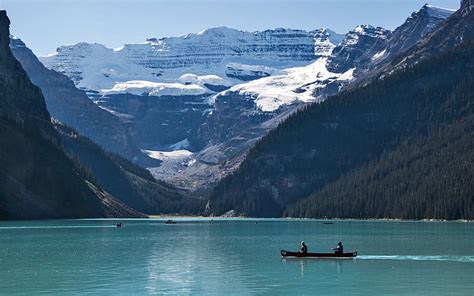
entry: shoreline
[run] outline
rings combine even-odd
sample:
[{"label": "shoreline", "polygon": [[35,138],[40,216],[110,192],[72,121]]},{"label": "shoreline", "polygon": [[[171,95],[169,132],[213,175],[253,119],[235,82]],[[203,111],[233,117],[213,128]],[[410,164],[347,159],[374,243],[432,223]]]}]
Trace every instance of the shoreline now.
[{"label": "shoreline", "polygon": [[[460,219],[455,220],[437,219],[411,219],[377,218],[332,218],[328,219],[320,218],[308,218],[286,217],[268,217],[264,218],[258,217],[248,217],[244,216],[232,217],[212,216],[192,215],[184,215],[162,214],[157,215],[148,215],[148,219],[182,219],[213,220],[211,219],[222,220],[228,219],[237,220],[265,220],[276,219],[285,220],[292,221],[290,220],[325,221],[333,222],[356,221],[379,222],[451,222],[466,223],[470,223],[474,222],[474,220]],[[115,219],[114,217],[109,219]]]},{"label": "shoreline", "polygon": [[68,218],[36,219],[10,220],[0,220],[0,222],[21,222],[42,221],[75,220],[108,220],[112,221],[127,220],[135,220],[158,219],[163,220],[167,219],[171,220],[175,219],[200,220],[204,221],[219,220],[223,221],[227,220],[240,221],[238,220],[246,221],[244,220],[255,221],[271,220],[290,221],[310,221],[333,222],[353,222],[357,221],[366,222],[414,222],[437,223],[443,222],[448,223],[474,223],[474,220],[462,219],[453,220],[437,219],[423,219],[419,220],[413,219],[401,219],[379,218],[362,218],[358,219],[350,218],[334,218],[330,219],[314,218],[277,217],[268,217],[264,218],[256,217],[246,217],[242,216],[236,217],[209,216],[195,215],[165,214],[159,214],[157,215],[148,215],[145,217],[107,217],[85,218]]}]

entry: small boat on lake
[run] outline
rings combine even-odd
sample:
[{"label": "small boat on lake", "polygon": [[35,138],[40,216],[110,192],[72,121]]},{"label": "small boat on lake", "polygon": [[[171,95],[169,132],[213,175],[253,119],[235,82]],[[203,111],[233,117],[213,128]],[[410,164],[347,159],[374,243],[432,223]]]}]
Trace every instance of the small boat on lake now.
[{"label": "small boat on lake", "polygon": [[309,258],[354,258],[358,255],[356,251],[352,252],[339,254],[333,253],[308,253],[294,252],[283,250],[281,250],[281,256],[285,258],[288,257]]},{"label": "small boat on lake", "polygon": [[176,224],[176,222],[172,220],[168,220],[164,223],[167,224]]}]

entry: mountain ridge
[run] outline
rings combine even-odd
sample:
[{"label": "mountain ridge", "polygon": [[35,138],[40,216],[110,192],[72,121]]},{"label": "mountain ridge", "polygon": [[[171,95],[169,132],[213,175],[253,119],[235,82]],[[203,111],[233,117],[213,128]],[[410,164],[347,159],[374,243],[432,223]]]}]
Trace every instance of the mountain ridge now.
[{"label": "mountain ridge", "polygon": [[[390,196],[385,190],[397,189],[397,184],[409,190],[400,191],[401,196],[396,200],[384,199],[380,203],[382,213],[378,214],[371,209],[361,213],[371,213],[363,218],[373,217],[415,219],[431,218],[452,219],[472,219],[472,207],[462,211],[457,210],[463,205],[468,204],[472,194],[464,181],[456,184],[455,179],[468,180],[472,175],[460,175],[464,171],[436,159],[436,154],[423,155],[432,161],[417,160],[416,165],[429,168],[432,163],[437,163],[445,169],[432,175],[438,177],[447,171],[449,183],[457,186],[435,187],[436,179],[422,179],[415,165],[408,170],[421,182],[410,183],[409,174],[391,175],[392,180],[396,177],[404,182],[382,186],[390,178],[372,177],[374,186],[357,186],[356,202],[351,203],[350,185],[357,179],[357,173],[367,179],[375,175],[360,169],[364,164],[373,163],[370,167],[391,164],[383,155],[395,155],[402,158],[410,155],[399,150],[401,141],[407,141],[410,147],[428,148],[431,154],[438,141],[432,140],[440,137],[444,140],[441,145],[449,145],[449,135],[455,131],[450,125],[469,130],[473,110],[470,101],[472,93],[472,50],[474,46],[471,39],[438,57],[421,58],[415,63],[380,79],[374,79],[363,85],[349,88],[320,104],[309,105],[292,115],[276,129],[270,132],[252,148],[238,170],[221,180],[212,192],[207,213],[218,215],[231,210],[244,215],[270,217],[281,216],[286,209],[289,216],[359,218],[357,209],[364,206],[365,199],[376,205],[378,195],[371,195],[375,189],[384,193],[383,197]],[[458,24],[472,24],[472,18],[461,10],[451,16],[428,38],[458,36],[460,31],[470,27]],[[465,148],[460,155],[455,148],[442,150],[456,163],[472,158],[471,134],[458,133],[459,141]],[[415,212],[402,209],[409,201],[419,210]],[[441,210],[434,211],[431,205],[422,205],[428,201]],[[391,211],[386,206],[391,203],[398,212]],[[438,188],[432,197],[429,188]],[[403,160],[394,164],[405,165],[407,161]],[[457,198],[453,191],[464,193]],[[357,203],[358,208],[353,211],[349,209]],[[447,36],[445,28],[452,28]],[[444,196],[448,196],[450,201],[443,201]],[[338,197],[331,203],[332,195]],[[412,142],[425,144],[417,146]],[[428,196],[424,200],[423,191]],[[417,47],[424,43],[423,38]],[[406,54],[412,54],[409,48]],[[311,195],[307,200],[300,200]],[[390,168],[398,173],[398,169]]]},{"label": "mountain ridge", "polygon": [[140,151],[136,144],[138,141],[133,133],[130,129],[129,124],[121,120],[116,116],[100,108],[89,99],[84,91],[77,89],[68,77],[53,70],[46,69],[21,39],[11,36],[10,39],[10,47],[15,57],[22,65],[32,82],[36,85],[40,87],[45,98],[47,108],[51,116],[67,125],[74,126],[80,133],[88,136],[106,149],[120,154],[142,164],[152,164],[153,162],[145,157],[145,155],[140,156]]},{"label": "mountain ridge", "polygon": [[[357,26],[343,38],[327,29],[309,31],[281,29],[261,31],[254,34],[227,28],[219,28],[174,38],[148,39],[147,43],[126,45],[112,52],[97,44],[98,53],[93,53],[83,44],[63,48],[54,56],[42,59],[48,66],[64,72],[72,78],[79,87],[90,88],[95,85],[96,90],[88,90],[89,96],[101,107],[134,124],[141,141],[140,147],[151,155],[158,156],[165,152],[169,155],[162,158],[160,166],[150,166],[154,175],[176,185],[194,189],[206,187],[235,169],[249,148],[259,139],[286,117],[306,103],[322,101],[366,75],[375,68],[392,59],[406,47],[410,47],[437,24],[450,13],[425,5],[397,30],[392,31],[368,25]],[[188,152],[169,158],[175,144],[184,141],[189,142]],[[287,62],[275,57],[275,51],[282,49],[282,55],[295,51],[295,60]],[[122,64],[114,61],[107,55],[122,55]],[[245,36],[246,45],[239,44],[234,35]],[[99,59],[96,64],[89,63],[87,59]],[[211,41],[213,45],[207,49],[204,45]],[[257,54],[252,57],[252,50],[257,49]],[[180,62],[187,55],[186,62]],[[192,47],[194,51],[186,51]]]},{"label": "mountain ridge", "polygon": [[62,150],[60,138],[53,128],[40,88],[32,84],[26,73],[19,62],[15,59],[9,47],[9,30],[10,22],[4,10],[0,10],[0,69],[0,148],[0,215],[0,219],[29,219],[103,217],[119,215],[125,217],[142,217],[143,215],[119,202],[111,196],[95,186],[85,170]]}]

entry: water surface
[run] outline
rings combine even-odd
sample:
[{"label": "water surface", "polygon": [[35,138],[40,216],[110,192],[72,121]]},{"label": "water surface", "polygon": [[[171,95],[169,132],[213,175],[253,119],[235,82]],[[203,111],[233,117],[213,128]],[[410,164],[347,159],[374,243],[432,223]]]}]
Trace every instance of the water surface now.
[{"label": "water surface", "polygon": [[[125,228],[114,228],[115,220],[71,220],[12,222],[0,222],[0,294],[88,294],[111,295],[150,294],[212,294],[216,295],[233,294],[245,295],[254,294],[299,294],[340,295],[347,294],[370,295],[471,295],[474,290],[474,223],[436,222],[337,221],[331,225],[315,220],[264,219],[260,220],[176,219],[177,224],[165,224],[163,219],[120,220],[125,224]],[[360,253],[358,259],[281,259],[279,249],[298,250],[300,240],[306,240],[310,252],[329,251],[339,240],[344,241],[345,251],[356,250]]]}]

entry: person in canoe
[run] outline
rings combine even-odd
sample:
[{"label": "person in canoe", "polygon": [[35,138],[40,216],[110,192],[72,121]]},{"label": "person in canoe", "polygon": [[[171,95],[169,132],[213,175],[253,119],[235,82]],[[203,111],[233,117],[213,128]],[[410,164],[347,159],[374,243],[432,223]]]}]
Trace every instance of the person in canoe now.
[{"label": "person in canoe", "polygon": [[339,242],[335,248],[333,248],[331,249],[335,251],[335,254],[343,254],[343,247],[342,242]]},{"label": "person in canoe", "polygon": [[304,241],[301,242],[300,253],[306,254],[308,251],[308,249]]}]

